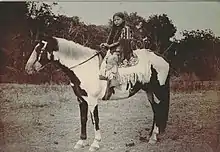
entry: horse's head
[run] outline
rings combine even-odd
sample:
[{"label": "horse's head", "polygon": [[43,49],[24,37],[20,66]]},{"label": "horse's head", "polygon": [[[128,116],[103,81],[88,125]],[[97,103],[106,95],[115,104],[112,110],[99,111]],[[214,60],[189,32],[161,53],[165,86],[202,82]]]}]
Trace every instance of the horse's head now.
[{"label": "horse's head", "polygon": [[49,63],[54,60],[53,51],[59,50],[58,49],[56,39],[52,38],[48,38],[48,39],[41,40],[35,45],[34,49],[31,54],[27,62],[25,67],[25,71],[29,74],[34,74],[32,73],[38,72],[42,69]]}]

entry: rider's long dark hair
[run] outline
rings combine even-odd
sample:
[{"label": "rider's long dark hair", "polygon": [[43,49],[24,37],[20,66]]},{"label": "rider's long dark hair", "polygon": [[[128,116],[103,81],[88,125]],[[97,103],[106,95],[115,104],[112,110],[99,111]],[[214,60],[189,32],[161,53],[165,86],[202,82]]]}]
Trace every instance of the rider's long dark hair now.
[{"label": "rider's long dark hair", "polygon": [[[125,26],[125,17],[124,13],[120,12],[116,13],[113,15],[113,24],[111,30],[111,31],[107,40],[107,44],[111,44],[115,42],[116,41],[118,41],[121,34],[122,30]],[[120,26],[116,26],[114,23],[114,17],[117,16],[123,19],[123,21],[121,25]]]}]

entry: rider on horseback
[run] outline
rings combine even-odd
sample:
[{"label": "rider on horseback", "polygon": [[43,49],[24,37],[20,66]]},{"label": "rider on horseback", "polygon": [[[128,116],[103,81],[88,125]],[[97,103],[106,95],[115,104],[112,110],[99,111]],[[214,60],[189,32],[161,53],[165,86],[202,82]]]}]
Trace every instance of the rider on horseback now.
[{"label": "rider on horseback", "polygon": [[107,52],[105,64],[102,64],[101,69],[100,79],[106,78],[106,79],[111,81],[111,86],[116,86],[117,84],[118,68],[119,64],[127,64],[133,55],[133,52],[131,46],[132,36],[133,38],[131,29],[127,26],[126,27],[125,17],[124,13],[120,12],[113,14],[113,25],[111,31],[107,40],[107,43],[103,43],[100,45],[102,48],[106,48],[111,51]]}]

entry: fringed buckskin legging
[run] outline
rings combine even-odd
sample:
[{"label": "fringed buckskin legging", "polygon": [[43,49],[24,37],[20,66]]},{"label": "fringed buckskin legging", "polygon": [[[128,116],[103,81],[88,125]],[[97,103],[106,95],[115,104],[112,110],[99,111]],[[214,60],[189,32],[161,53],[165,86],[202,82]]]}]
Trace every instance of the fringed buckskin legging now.
[{"label": "fringed buckskin legging", "polygon": [[103,62],[101,66],[101,75],[106,77],[107,78],[111,80],[112,79],[113,79],[117,78],[118,72],[118,61],[119,59],[118,52],[113,52],[113,54],[109,53],[111,52],[109,50],[106,56],[106,58]]}]

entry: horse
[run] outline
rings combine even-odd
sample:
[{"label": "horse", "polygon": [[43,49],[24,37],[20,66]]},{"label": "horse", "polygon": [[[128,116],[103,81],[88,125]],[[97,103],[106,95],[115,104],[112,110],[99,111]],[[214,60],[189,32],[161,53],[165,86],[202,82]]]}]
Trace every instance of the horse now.
[{"label": "horse", "polygon": [[[25,71],[30,75],[39,71],[49,64],[56,64],[69,78],[71,86],[79,104],[80,112],[81,129],[80,138],[73,148],[77,149],[82,148],[87,145],[87,130],[86,125],[88,117],[88,113],[90,113],[95,132],[95,137],[89,149],[91,151],[95,151],[100,148],[101,136],[99,122],[98,103],[104,100],[119,100],[131,97],[141,90],[145,91],[153,111],[153,124],[149,134],[150,136],[149,143],[156,143],[158,139],[157,135],[164,132],[166,128],[168,119],[170,97],[169,76],[169,63],[163,58],[155,54],[150,49],[140,49],[134,50],[134,52],[138,58],[139,62],[135,65],[131,67],[125,67],[119,68],[119,72],[121,75],[122,80],[118,89],[116,86],[114,94],[110,94],[105,98],[108,82],[99,78],[100,67],[104,60],[104,59],[99,51],[81,45],[73,41],[67,40],[63,38],[55,37],[44,37],[36,44],[25,66]],[[117,96],[117,90],[124,92],[124,96]]]}]

